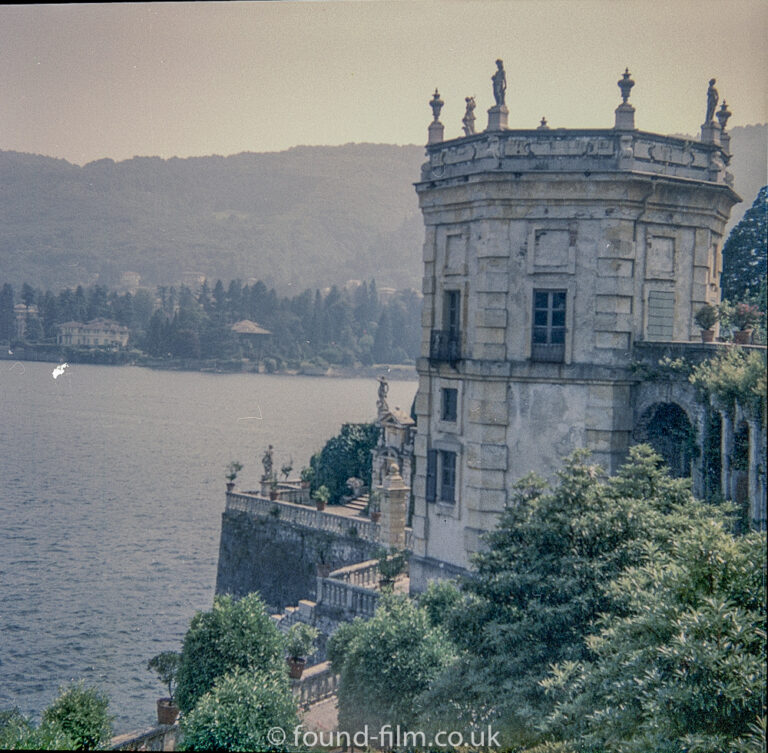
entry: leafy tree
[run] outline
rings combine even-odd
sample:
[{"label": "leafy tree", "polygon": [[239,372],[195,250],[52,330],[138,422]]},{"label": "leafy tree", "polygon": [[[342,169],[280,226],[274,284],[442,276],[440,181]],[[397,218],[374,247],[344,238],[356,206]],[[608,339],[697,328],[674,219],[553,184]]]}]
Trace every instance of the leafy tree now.
[{"label": "leafy tree", "polygon": [[160,681],[168,687],[168,696],[172,701],[174,697],[174,686],[178,672],[180,660],[180,654],[175,651],[165,651],[156,655],[149,660],[147,665],[147,669],[156,673]]},{"label": "leafy tree", "polygon": [[[298,724],[297,711],[287,676],[283,673],[248,670],[238,667],[231,672],[216,679],[213,688],[201,697],[194,708],[182,718],[183,750],[279,750],[266,735],[271,728],[280,727],[289,734]],[[288,737],[286,746],[293,741]]]},{"label": "leafy tree", "polygon": [[768,254],[768,186],[764,186],[759,192],[751,208],[747,210],[737,225],[733,228],[723,248],[723,268],[721,278],[722,295],[724,299],[735,301],[743,301],[755,295],[766,278],[766,261]]},{"label": "leafy tree", "polygon": [[330,503],[337,503],[346,492],[346,481],[351,477],[360,477],[369,487],[371,482],[371,469],[370,454],[378,439],[380,429],[375,423],[365,424],[349,424],[342,425],[340,434],[330,439],[319,453],[315,454],[310,461],[311,466],[315,472],[313,479],[313,490],[323,485],[330,491]]},{"label": "leafy tree", "polygon": [[704,506],[693,499],[687,481],[671,479],[660,465],[660,457],[645,445],[631,449],[629,460],[612,479],[605,480],[597,467],[586,464],[583,451],[569,458],[552,489],[532,475],[517,484],[510,506],[503,512],[497,528],[487,536],[488,550],[475,557],[476,576],[463,581],[463,599],[446,612],[443,623],[463,653],[457,663],[446,669],[420,701],[435,724],[459,723],[468,727],[493,721],[513,742],[529,744],[537,739],[536,722],[548,705],[541,683],[553,663],[584,660],[588,651],[583,638],[594,630],[593,621],[602,613],[622,609],[614,594],[605,592],[604,585],[627,568],[644,562],[648,556],[646,542],[655,541],[660,549],[669,548],[677,533],[705,515]]},{"label": "leafy tree", "polygon": [[646,563],[620,574],[608,591],[627,608],[624,613],[607,614],[598,620],[599,632],[588,639],[589,656],[586,661],[560,663],[544,685],[558,702],[544,727],[561,739],[578,743],[586,750],[623,753],[641,753],[645,751],[720,753],[765,750],[766,680],[765,586],[766,534],[731,535],[719,519],[702,520],[680,532],[673,547],[665,551],[649,543]]},{"label": "leafy tree", "polygon": [[0,749],[5,750],[73,750],[78,749],[72,739],[56,723],[44,722],[37,726],[17,710],[14,709],[0,712]]},{"label": "leafy tree", "polygon": [[416,721],[415,699],[426,689],[439,672],[455,659],[454,649],[443,628],[431,624],[427,611],[401,594],[384,593],[372,620],[364,621],[358,618],[354,622],[342,624],[329,640],[328,653],[334,670],[340,673],[338,692],[339,727],[351,733],[361,729],[367,724],[374,728],[387,724],[413,729]]},{"label": "leafy tree", "polygon": [[230,596],[215,597],[213,609],[195,614],[185,636],[177,679],[176,700],[184,714],[190,711],[201,697],[213,687],[215,679],[239,667],[249,671],[280,674],[287,671],[284,656],[284,641],[258,595],[253,593],[235,602]]},{"label": "leafy tree", "polygon": [[86,687],[82,680],[61,689],[57,698],[43,713],[42,718],[43,723],[58,727],[72,740],[76,748],[82,750],[93,750],[109,740],[112,734],[112,718],[108,713],[109,700],[103,692],[93,687]]}]

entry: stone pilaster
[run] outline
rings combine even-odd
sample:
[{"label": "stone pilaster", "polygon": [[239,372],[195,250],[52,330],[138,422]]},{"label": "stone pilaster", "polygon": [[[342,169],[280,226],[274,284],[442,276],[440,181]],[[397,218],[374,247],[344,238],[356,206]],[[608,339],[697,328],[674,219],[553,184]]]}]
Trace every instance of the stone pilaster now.
[{"label": "stone pilaster", "polygon": [[387,549],[394,548],[401,550],[405,548],[405,528],[409,487],[405,485],[397,464],[392,464],[389,473],[385,479],[383,485],[379,487],[381,504],[380,543]]}]

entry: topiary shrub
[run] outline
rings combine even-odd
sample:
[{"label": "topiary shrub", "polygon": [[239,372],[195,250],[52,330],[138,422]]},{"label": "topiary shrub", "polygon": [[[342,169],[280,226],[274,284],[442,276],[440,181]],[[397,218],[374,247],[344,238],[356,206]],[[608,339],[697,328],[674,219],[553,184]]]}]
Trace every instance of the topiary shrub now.
[{"label": "topiary shrub", "polygon": [[[284,750],[292,743],[291,732],[298,724],[297,708],[286,676],[280,673],[246,670],[238,667],[230,673],[218,678],[211,690],[202,696],[193,710],[183,718],[181,724],[183,736],[182,750],[241,750],[264,751]],[[281,728],[288,736],[282,746],[276,738],[268,737],[268,732],[274,728]]]},{"label": "topiary shrub", "polygon": [[216,679],[238,668],[251,671],[285,673],[284,640],[267,612],[259,595],[254,593],[235,602],[230,596],[215,597],[212,610],[195,614],[184,638],[180,663],[177,679],[176,702],[184,713],[190,712],[199,699],[212,688]]}]

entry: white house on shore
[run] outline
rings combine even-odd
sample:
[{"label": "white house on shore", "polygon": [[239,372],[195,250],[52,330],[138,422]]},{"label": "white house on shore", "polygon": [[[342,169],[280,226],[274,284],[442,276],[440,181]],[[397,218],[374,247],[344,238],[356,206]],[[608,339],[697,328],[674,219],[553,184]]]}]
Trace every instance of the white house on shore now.
[{"label": "white house on shore", "polygon": [[109,346],[123,348],[127,345],[129,337],[129,329],[112,320],[99,318],[86,323],[71,321],[58,325],[57,344],[64,346],[79,346],[88,347]]}]

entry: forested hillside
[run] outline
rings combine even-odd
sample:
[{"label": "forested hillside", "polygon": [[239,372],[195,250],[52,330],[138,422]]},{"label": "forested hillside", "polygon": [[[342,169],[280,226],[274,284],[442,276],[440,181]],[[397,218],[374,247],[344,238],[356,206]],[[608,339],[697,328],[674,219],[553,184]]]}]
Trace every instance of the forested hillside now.
[{"label": "forested hillside", "polygon": [[[192,274],[214,279],[259,280],[285,294],[354,280],[375,278],[381,287],[420,288],[423,229],[413,184],[425,155],[421,146],[350,144],[338,147],[296,147],[285,152],[177,159],[138,157],[118,163],[106,158],[80,167],[63,160],[0,150],[0,267],[3,279],[19,287],[24,281],[44,289],[93,284],[118,286],[123,272],[139,273],[142,286],[192,284]],[[729,231],[747,209],[765,181],[767,125],[732,128],[731,149],[735,188],[745,201],[734,208]]]},{"label": "forested hillside", "polygon": [[79,167],[62,160],[12,152],[0,152],[0,264],[4,279],[18,285],[25,281],[37,286],[56,288],[93,283],[117,285],[124,270],[141,274],[141,286],[180,284],[185,275],[198,274],[211,279],[259,279],[286,292],[358,279],[376,278],[381,286],[418,287],[421,263],[422,224],[412,183],[418,179],[423,148],[368,144],[337,147],[297,147],[284,152],[167,160],[141,157],[118,163],[105,159]]}]

